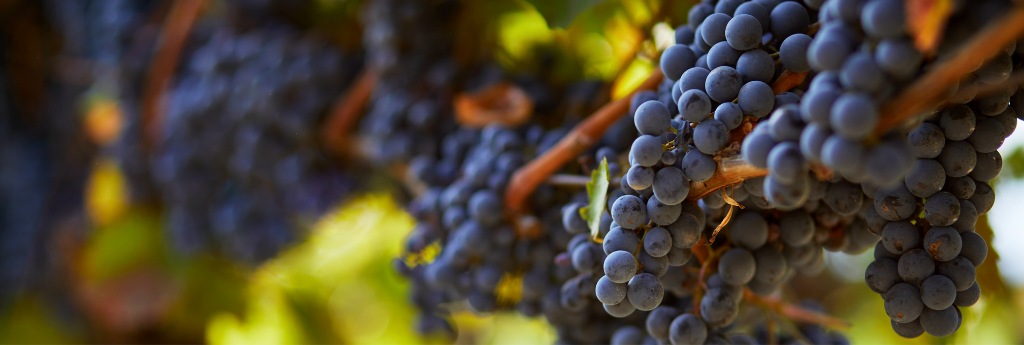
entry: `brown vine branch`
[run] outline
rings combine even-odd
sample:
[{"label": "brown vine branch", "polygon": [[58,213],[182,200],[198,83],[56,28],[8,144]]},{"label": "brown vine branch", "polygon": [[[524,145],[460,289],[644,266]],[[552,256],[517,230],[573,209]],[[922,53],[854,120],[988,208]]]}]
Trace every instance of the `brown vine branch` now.
[{"label": "brown vine branch", "polygon": [[151,149],[154,144],[159,132],[163,116],[163,112],[161,108],[161,100],[167,89],[190,31],[200,12],[207,0],[182,0],[173,2],[170,12],[164,22],[154,56],[153,61],[150,66],[142,99],[142,117],[143,141],[145,149]]},{"label": "brown vine branch", "polygon": [[1015,6],[1012,12],[973,36],[968,43],[961,47],[954,57],[937,65],[892,100],[884,105],[880,111],[881,116],[874,133],[879,136],[904,122],[917,116],[942,103],[944,98],[943,94],[952,86],[986,60],[999,52],[1009,43],[1014,41],[1024,33],[1024,6]]},{"label": "brown vine branch", "polygon": [[[506,191],[505,203],[511,212],[516,213],[521,211],[528,196],[534,191],[536,187],[566,163],[597,142],[603,133],[628,110],[631,97],[627,96],[609,103],[601,108],[577,126],[561,140],[554,147],[516,171],[512,178]],[[662,79],[663,75],[660,69],[655,69],[651,74],[633,93],[640,91],[655,89]]]},{"label": "brown vine branch", "polygon": [[325,123],[322,134],[325,145],[336,154],[341,154],[345,152],[350,141],[348,135],[361,117],[379,78],[379,73],[371,67],[365,67],[355,82],[340,98],[335,104]]},{"label": "brown vine branch", "polygon": [[834,329],[847,330],[851,327],[850,323],[846,321],[827,315],[806,309],[797,306],[786,302],[777,297],[766,297],[758,296],[748,289],[744,289],[744,300],[764,307],[790,320],[798,322],[814,324]]}]

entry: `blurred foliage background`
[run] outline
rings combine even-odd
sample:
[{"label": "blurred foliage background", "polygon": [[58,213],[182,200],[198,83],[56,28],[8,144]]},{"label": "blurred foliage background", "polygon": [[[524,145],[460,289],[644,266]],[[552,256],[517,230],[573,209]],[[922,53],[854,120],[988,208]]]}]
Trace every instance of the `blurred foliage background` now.
[{"label": "blurred foliage background", "polygon": [[[74,131],[80,138],[84,189],[67,197],[82,202],[82,209],[46,215],[47,236],[39,236],[32,255],[54,264],[29,266],[40,276],[28,283],[10,287],[0,303],[0,343],[171,342],[175,343],[262,344],[338,343],[395,344],[443,343],[444,339],[420,339],[413,329],[414,310],[407,300],[408,284],[390,266],[414,220],[402,210],[404,192],[379,181],[350,195],[310,226],[308,236],[261,265],[249,266],[213,253],[180,254],[166,239],[164,216],[158,207],[133,201],[125,173],[101,148],[120,135],[126,116],[118,99],[109,94],[102,78],[76,82],[83,96],[70,100],[61,115],[82,125]],[[615,0],[496,0],[467,2],[458,24],[466,29],[453,54],[491,56],[507,70],[537,70],[542,62],[551,64],[552,78],[564,82],[597,78],[611,84],[611,98],[622,98],[654,68],[657,52],[673,42],[673,27],[684,23],[690,1]],[[999,198],[993,211],[979,221],[978,230],[994,247],[989,261],[977,271],[984,293],[979,305],[965,310],[964,328],[953,337],[904,340],[892,333],[880,299],[863,284],[863,268],[873,259],[870,252],[856,256],[828,254],[829,269],[820,276],[791,283],[794,294],[817,299],[854,325],[848,336],[856,344],[908,343],[1017,344],[1024,342],[1024,254],[1019,205],[1024,204],[1024,133],[1018,132],[1000,150],[1007,162],[995,185]],[[64,79],[74,79],[75,61],[50,60],[57,67],[23,64],[51,52],[58,41],[37,12],[53,2],[37,7],[12,0],[0,1],[0,20],[6,41],[13,98],[31,103],[45,93],[31,73],[48,74],[63,68]],[[516,344],[553,343],[555,335],[542,319],[529,319],[514,313],[478,316],[465,312],[454,316],[459,333],[456,343]],[[351,45],[352,36],[358,37],[359,9],[365,0],[318,0],[309,10],[309,27],[335,39],[341,45]],[[202,15],[216,14],[225,4],[215,0],[205,5]]]}]

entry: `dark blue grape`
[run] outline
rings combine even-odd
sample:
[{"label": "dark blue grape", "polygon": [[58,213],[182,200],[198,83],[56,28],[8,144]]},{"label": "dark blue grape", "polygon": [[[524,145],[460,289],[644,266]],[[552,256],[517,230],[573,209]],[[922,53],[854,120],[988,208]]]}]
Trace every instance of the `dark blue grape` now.
[{"label": "dark blue grape", "polygon": [[737,14],[728,23],[725,30],[725,37],[728,44],[737,50],[745,51],[756,48],[761,42],[761,38],[763,33],[761,24],[759,20],[753,16],[746,14]]},{"label": "dark blue grape", "polygon": [[784,1],[771,10],[770,19],[772,27],[771,31],[774,37],[779,40],[783,40],[793,34],[802,33],[808,29],[810,22],[809,16],[805,8],[795,1]]},{"label": "dark blue grape", "polygon": [[666,77],[673,81],[678,80],[683,73],[694,66],[698,57],[688,46],[681,44],[676,44],[666,49],[662,54],[660,62],[660,66]]},{"label": "dark blue grape", "polygon": [[712,70],[707,78],[705,86],[708,96],[713,100],[717,102],[730,102],[735,99],[738,94],[740,89],[743,86],[742,77],[733,67],[721,66]]},{"label": "dark blue grape", "polygon": [[742,52],[737,50],[730,46],[727,42],[723,41],[713,45],[710,51],[708,52],[706,62],[711,70],[721,66],[727,66],[735,68]]},{"label": "dark blue grape", "polygon": [[749,116],[757,118],[761,118],[769,114],[775,105],[775,98],[770,86],[760,81],[752,81],[743,85],[740,89],[737,98],[737,102],[739,107],[745,116]]}]

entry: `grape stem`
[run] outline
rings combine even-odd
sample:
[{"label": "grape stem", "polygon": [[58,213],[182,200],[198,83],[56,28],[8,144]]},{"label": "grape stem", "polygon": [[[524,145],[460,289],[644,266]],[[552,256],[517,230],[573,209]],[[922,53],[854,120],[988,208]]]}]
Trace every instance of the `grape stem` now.
[{"label": "grape stem", "polygon": [[379,73],[374,68],[366,67],[361,71],[355,83],[338,99],[331,111],[323,127],[322,140],[327,148],[336,154],[343,154],[350,143],[348,135],[363,114],[374,88],[380,77]]},{"label": "grape stem", "polygon": [[152,149],[159,135],[164,113],[161,108],[163,97],[170,85],[170,80],[173,74],[190,31],[200,12],[207,0],[183,0],[173,2],[169,13],[163,24],[155,51],[153,61],[149,67],[142,98],[142,117],[143,145],[146,150]]},{"label": "grape stem", "polygon": [[987,60],[1001,51],[1008,44],[1024,34],[1024,7],[1016,6],[1010,13],[976,34],[951,58],[930,69],[930,71],[881,108],[879,121],[873,133],[879,137],[902,123],[922,114],[943,103],[947,90]]},{"label": "grape stem", "polygon": [[[616,121],[628,111],[631,95],[608,103],[577,126],[552,148],[516,171],[513,176],[506,191],[505,202],[509,211],[515,213],[522,212],[527,197],[543,182],[566,163],[596,143],[604,132]],[[651,74],[634,92],[655,89],[662,79],[663,75],[660,69],[655,69]]]},{"label": "grape stem", "polygon": [[778,297],[769,296],[765,297],[759,296],[753,293],[749,288],[745,288],[743,293],[744,300],[771,310],[787,319],[798,322],[814,324],[834,329],[847,330],[851,327],[850,323],[846,321],[827,315],[806,309],[800,307],[783,301]]}]

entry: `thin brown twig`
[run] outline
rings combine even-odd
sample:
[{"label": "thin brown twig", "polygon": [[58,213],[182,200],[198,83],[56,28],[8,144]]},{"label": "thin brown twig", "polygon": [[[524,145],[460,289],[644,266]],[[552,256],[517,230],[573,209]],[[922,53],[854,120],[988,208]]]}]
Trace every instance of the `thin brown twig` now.
[{"label": "thin brown twig", "polygon": [[851,326],[849,322],[827,315],[806,309],[800,307],[786,302],[777,297],[764,297],[756,295],[749,289],[744,289],[743,296],[746,301],[765,307],[790,320],[798,322],[820,325],[828,328],[844,330],[848,330]]},{"label": "thin brown twig", "polygon": [[[553,147],[515,172],[506,191],[505,201],[508,209],[515,214],[523,209],[525,200],[536,188],[540,184],[566,163],[597,142],[605,131],[610,126],[628,111],[629,103],[631,97],[627,96],[609,103],[601,108],[577,126]],[[663,75],[660,69],[655,69],[651,74],[634,92],[654,89],[661,82]]]},{"label": "thin brown twig", "polygon": [[355,82],[339,99],[335,104],[324,125],[322,134],[325,145],[336,154],[342,154],[346,151],[351,139],[347,136],[351,131],[362,115],[380,75],[374,68],[365,67]]},{"label": "thin brown twig", "polygon": [[880,136],[902,123],[915,117],[942,103],[946,91],[983,62],[998,53],[1009,43],[1014,41],[1024,33],[1024,6],[1016,6],[1009,14],[974,35],[967,44],[963,45],[954,57],[937,65],[897,96],[882,107],[880,120],[875,129],[874,134]]},{"label": "thin brown twig", "polygon": [[142,122],[144,147],[150,149],[155,143],[162,122],[163,112],[161,108],[161,100],[167,89],[190,31],[200,12],[207,0],[183,0],[173,2],[171,10],[164,22],[154,56],[153,61],[150,66],[142,99]]}]

